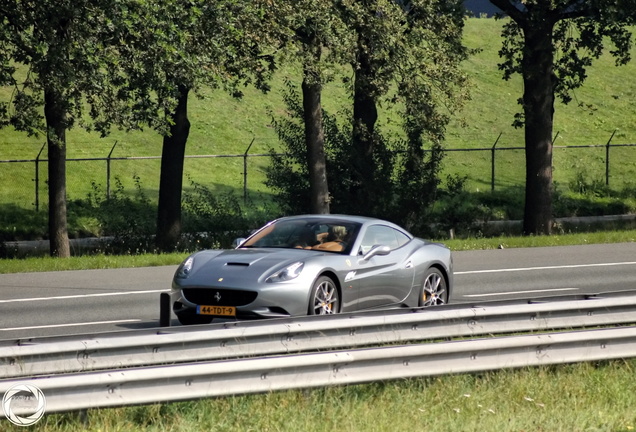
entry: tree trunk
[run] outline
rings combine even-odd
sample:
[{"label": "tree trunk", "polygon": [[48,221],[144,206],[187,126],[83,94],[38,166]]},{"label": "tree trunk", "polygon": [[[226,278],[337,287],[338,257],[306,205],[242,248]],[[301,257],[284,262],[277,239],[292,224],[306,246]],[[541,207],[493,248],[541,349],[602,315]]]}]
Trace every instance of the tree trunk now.
[{"label": "tree trunk", "polygon": [[524,235],[541,234],[550,234],[552,226],[552,140],[554,105],[554,93],[552,24],[545,21],[541,23],[533,22],[525,30],[526,36],[523,57],[523,73],[524,87],[523,104],[525,119],[526,192],[523,228]]},{"label": "tree trunk", "polygon": [[[302,84],[304,118],[305,130],[305,137],[310,188],[310,212],[317,214],[328,214],[330,210],[330,204],[324,147],[324,132],[322,122],[322,114],[321,97],[322,85],[318,77],[312,76],[311,68],[306,66],[304,72],[304,78]],[[314,60],[320,61],[320,47],[314,46],[309,48],[314,50]]]},{"label": "tree trunk", "polygon": [[156,244],[159,250],[166,252],[175,250],[179,243],[181,234],[181,204],[185,148],[189,134],[190,124],[187,114],[187,104],[189,88],[179,85],[179,98],[177,107],[171,115],[173,123],[170,129],[170,136],[164,136],[161,163],[160,184],[158,210]]},{"label": "tree trunk", "polygon": [[372,63],[371,57],[368,51],[369,42],[364,35],[358,34],[358,61],[355,67],[353,113],[352,156],[351,160],[352,178],[352,187],[350,193],[353,212],[365,213],[369,212],[369,203],[373,202],[374,180],[376,170],[374,156],[375,125],[378,117],[376,102],[377,89],[373,82],[375,72]]},{"label": "tree trunk", "polygon": [[54,257],[70,257],[70,248],[68,234],[66,198],[66,142],[65,138],[66,124],[66,114],[65,105],[59,92],[48,88],[44,93],[45,101],[44,111],[47,127],[48,169],[49,209],[49,229],[50,255]]}]

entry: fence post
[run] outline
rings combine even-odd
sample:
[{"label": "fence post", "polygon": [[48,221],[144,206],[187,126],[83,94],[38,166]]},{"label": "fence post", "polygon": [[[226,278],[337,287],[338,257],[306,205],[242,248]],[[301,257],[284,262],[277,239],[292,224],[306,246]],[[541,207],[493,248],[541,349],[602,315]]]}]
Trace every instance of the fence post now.
[{"label": "fence post", "polygon": [[493,145],[491,151],[491,191],[495,191],[495,158],[496,146],[499,140],[502,135],[502,131],[500,133]]},{"label": "fence post", "polygon": [[43,150],[46,145],[46,141],[41,148],[35,160],[35,180],[34,178],[35,186],[35,204],[34,202],[36,212],[40,211],[39,210],[39,161],[41,154]]},{"label": "fence post", "polygon": [[255,140],[255,138],[253,138],[248,147],[244,152],[243,161],[244,173],[243,171],[244,181],[244,205],[248,204],[247,203],[247,163],[248,153]]},{"label": "fence post", "polygon": [[[551,144],[551,151],[553,154],[554,150],[553,148],[556,140],[559,137],[560,131],[557,131],[557,132],[553,138]],[[554,157],[552,156],[551,166],[551,170],[554,171]]]},{"label": "fence post", "polygon": [[118,142],[119,141],[116,141],[111,149],[107,158],[107,187],[106,185],[107,193],[107,199],[110,199],[110,192],[111,166],[111,157],[114,150]]},{"label": "fence post", "polygon": [[614,131],[607,142],[606,147],[606,162],[605,160],[606,168],[606,173],[605,178],[606,176],[606,186],[609,186],[609,182],[610,156],[610,150],[611,142],[617,130],[615,129]]}]

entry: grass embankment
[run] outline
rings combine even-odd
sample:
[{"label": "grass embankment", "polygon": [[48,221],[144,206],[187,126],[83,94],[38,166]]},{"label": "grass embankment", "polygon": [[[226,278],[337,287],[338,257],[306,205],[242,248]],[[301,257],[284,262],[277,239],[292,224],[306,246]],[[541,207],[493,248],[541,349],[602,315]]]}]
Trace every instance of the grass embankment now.
[{"label": "grass embankment", "polygon": [[[631,431],[636,425],[636,361],[630,360],[501,371],[466,375],[454,375],[399,381],[243,396],[146,406],[88,411],[86,424],[75,413],[46,415],[38,424],[28,429],[39,432],[66,432],[84,430],[107,432],[143,431],[148,432],[235,431],[437,431],[524,431],[528,432]],[[20,427],[6,428],[21,431]]]},{"label": "grass embankment", "polygon": [[[489,19],[468,19],[465,31],[465,44],[482,50],[463,65],[471,81],[472,99],[448,128],[446,148],[491,148],[501,133],[497,147],[523,147],[523,130],[510,127],[514,114],[520,110],[516,100],[522,95],[522,84],[518,76],[504,82],[497,66],[502,22]],[[190,155],[243,154],[254,139],[249,154],[261,154],[280,145],[271,125],[270,111],[279,116],[283,114],[282,94],[286,77],[298,83],[299,71],[297,67],[282,64],[272,83],[272,91],[266,95],[247,87],[243,100],[238,101],[218,90],[202,89],[202,100],[192,96],[189,103],[189,114],[192,125],[186,153]],[[556,105],[554,131],[558,136],[555,145],[603,145],[616,130],[612,143],[621,144],[636,142],[633,101],[636,95],[635,62],[616,68],[611,55],[605,55],[591,66],[584,88],[575,91],[573,103]],[[114,131],[104,139],[76,128],[68,132],[68,158],[107,157],[116,141],[112,157],[160,156],[162,138],[151,130],[129,133]],[[215,190],[234,191],[242,196],[244,163],[241,158],[218,158],[214,159],[187,159],[185,169],[188,177]],[[554,149],[555,182],[562,188],[582,173],[587,180],[604,180],[604,149]],[[34,201],[34,164],[1,164],[0,183],[13,186],[0,189],[0,205],[12,203],[30,210]],[[445,161],[443,178],[450,173],[468,176],[468,190],[490,190],[490,151],[473,153],[450,152]],[[136,160],[132,161],[112,161],[112,177],[119,176],[127,190],[134,190],[133,175],[138,175],[149,197],[156,199],[159,177],[159,160]],[[83,199],[91,190],[91,180],[106,187],[106,165],[105,161],[85,162],[68,162],[68,199]],[[5,128],[0,130],[0,160],[35,159],[45,140]],[[496,188],[501,189],[524,184],[523,151],[498,151],[496,161]],[[614,148],[611,153],[611,186],[619,190],[628,185],[634,186],[636,175],[636,148]],[[334,113],[351,104],[341,80],[335,80],[325,86],[323,102],[326,109]],[[266,156],[248,159],[248,187],[251,195],[269,193],[263,184]],[[387,119],[396,117],[396,108],[385,104],[379,120],[386,131],[400,133],[397,124]],[[0,88],[0,100],[9,100],[12,89]],[[41,206],[46,204],[46,188],[42,180],[40,194]],[[46,178],[45,164],[41,164],[41,180]],[[460,126],[459,117],[465,120],[466,126]],[[636,59],[636,47],[632,56]]]}]

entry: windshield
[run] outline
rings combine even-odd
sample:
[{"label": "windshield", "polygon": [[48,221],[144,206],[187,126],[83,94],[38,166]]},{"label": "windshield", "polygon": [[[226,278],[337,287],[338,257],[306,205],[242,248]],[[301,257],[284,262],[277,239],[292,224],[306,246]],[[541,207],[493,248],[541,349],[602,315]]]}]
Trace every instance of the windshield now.
[{"label": "windshield", "polygon": [[266,226],[245,241],[240,247],[277,248],[292,248],[318,250],[345,254],[349,252],[358,233],[360,227],[359,223],[335,219],[315,218],[296,218],[277,221]]}]

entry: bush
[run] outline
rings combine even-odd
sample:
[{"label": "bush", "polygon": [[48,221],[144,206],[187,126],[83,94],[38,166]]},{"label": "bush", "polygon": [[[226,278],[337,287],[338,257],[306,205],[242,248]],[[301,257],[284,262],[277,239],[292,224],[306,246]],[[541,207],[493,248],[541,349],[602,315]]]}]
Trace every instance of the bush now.
[{"label": "bush", "polygon": [[92,181],[92,191],[88,196],[86,202],[92,208],[94,216],[98,221],[102,236],[114,237],[107,250],[112,253],[128,253],[132,254],[150,252],[155,250],[153,237],[156,224],[156,206],[152,205],[142,188],[141,181],[138,176],[134,176],[135,186],[135,192],[131,197],[127,194],[120,179],[115,177],[115,188],[109,198],[100,185]]},{"label": "bush", "polygon": [[634,200],[631,200],[608,196],[600,197],[593,195],[577,193],[570,191],[555,194],[554,206],[553,210],[556,217],[572,217],[593,216],[614,215],[627,214],[636,212],[636,206]]},{"label": "bush", "polygon": [[260,209],[256,208],[250,213],[244,211],[238,198],[233,193],[227,193],[216,195],[206,187],[191,181],[193,192],[184,194],[182,211],[184,240],[184,247],[190,250],[206,248],[229,248],[237,237],[246,237],[252,230],[261,226],[270,219],[274,209],[268,208]]},{"label": "bush", "polygon": [[495,193],[469,192],[465,190],[466,176],[456,176],[447,176],[446,187],[440,189],[438,199],[434,205],[431,217],[435,222],[436,232],[432,233],[436,237],[446,236],[452,230],[456,235],[465,236],[481,236],[484,222],[506,219],[506,212],[512,195],[500,192]]},{"label": "bush", "polygon": [[48,211],[40,211],[28,210],[12,204],[0,206],[0,241],[8,241],[31,240],[43,239],[48,237]]},{"label": "bush", "polygon": [[[410,155],[402,156],[409,143],[388,140],[376,129],[374,133],[373,159],[374,171],[367,184],[360,185],[353,171],[355,154],[352,148],[352,125],[346,121],[340,123],[337,117],[352,118],[351,113],[346,112],[336,116],[323,111],[324,144],[331,213],[358,214],[391,220],[416,231],[429,223],[425,210],[431,205],[439,182],[436,175],[442,153],[437,151],[419,155],[418,163],[414,163]],[[303,214],[309,211],[309,188],[302,106],[299,95],[293,85],[288,83],[284,99],[287,108],[288,116],[281,118],[273,118],[272,123],[281,141],[284,154],[271,150],[272,162],[267,171],[267,184],[275,194],[275,199],[284,214]],[[372,199],[359,205],[356,193],[361,187],[365,188]],[[418,175],[410,175],[411,171]]]},{"label": "bush", "polygon": [[[310,187],[308,179],[307,152],[304,133],[303,110],[299,95],[293,85],[288,81],[284,99],[289,114],[285,118],[272,118],[272,123],[280,139],[284,153],[280,154],[274,149],[270,149],[271,163],[266,172],[267,177],[266,184],[275,194],[275,201],[283,213],[288,215],[308,213],[310,206]],[[358,214],[362,212],[369,214],[377,213],[376,207],[380,201],[372,203],[365,209],[355,208],[351,205],[350,192],[353,182],[351,170],[350,157],[348,150],[351,146],[351,130],[348,125],[339,123],[336,116],[323,111],[324,143],[327,177],[331,201],[330,206],[332,213]],[[384,190],[386,196],[391,196],[390,191]],[[349,117],[346,112],[343,117]]]}]

